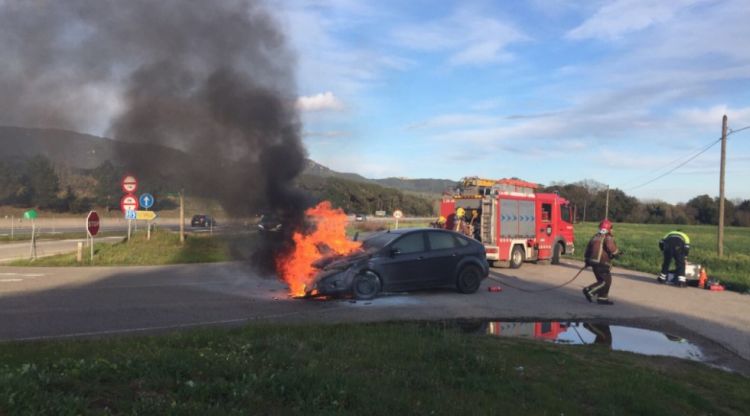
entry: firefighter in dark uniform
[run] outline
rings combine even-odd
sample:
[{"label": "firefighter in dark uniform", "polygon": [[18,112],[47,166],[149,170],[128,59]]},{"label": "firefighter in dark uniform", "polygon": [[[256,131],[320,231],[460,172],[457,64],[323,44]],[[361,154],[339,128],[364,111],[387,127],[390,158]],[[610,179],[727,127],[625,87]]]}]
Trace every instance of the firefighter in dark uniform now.
[{"label": "firefighter in dark uniform", "polygon": [[611,261],[622,254],[616,245],[612,231],[612,224],[607,218],[599,224],[599,231],[593,236],[589,242],[585,252],[585,256],[586,266],[591,266],[597,281],[583,289],[583,294],[590,303],[596,298],[597,304],[608,305],[614,304],[609,299],[609,290],[611,286]]},{"label": "firefighter in dark uniform", "polygon": [[663,254],[663,260],[661,272],[657,278],[660,283],[664,283],[668,281],[669,268],[671,261],[674,260],[676,269],[675,274],[670,281],[682,287],[686,287],[685,266],[686,268],[686,258],[689,253],[690,245],[690,240],[688,235],[678,230],[667,233],[659,242],[659,247]]}]

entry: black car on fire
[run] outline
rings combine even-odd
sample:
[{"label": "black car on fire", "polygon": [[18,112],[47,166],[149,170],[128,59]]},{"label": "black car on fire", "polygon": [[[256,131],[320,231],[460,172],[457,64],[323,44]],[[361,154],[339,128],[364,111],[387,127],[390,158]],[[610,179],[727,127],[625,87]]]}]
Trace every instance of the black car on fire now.
[{"label": "black car on fire", "polygon": [[403,229],[379,232],[363,241],[362,251],[351,255],[332,259],[326,264],[319,264],[320,270],[313,285],[308,289],[307,296],[338,296],[351,294],[358,299],[371,299],[381,292],[405,291],[439,287],[455,287],[460,293],[473,293],[477,291],[482,281],[490,273],[484,246],[479,242],[452,231],[435,229]]}]

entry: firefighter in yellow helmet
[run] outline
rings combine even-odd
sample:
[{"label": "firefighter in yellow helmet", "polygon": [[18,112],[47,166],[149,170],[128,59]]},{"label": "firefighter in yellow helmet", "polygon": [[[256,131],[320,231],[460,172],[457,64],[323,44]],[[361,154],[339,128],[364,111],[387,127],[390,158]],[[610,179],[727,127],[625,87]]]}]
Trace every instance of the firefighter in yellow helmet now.
[{"label": "firefighter in yellow helmet", "polygon": [[435,221],[431,223],[432,228],[444,229],[446,224],[447,220],[444,216],[439,216]]}]

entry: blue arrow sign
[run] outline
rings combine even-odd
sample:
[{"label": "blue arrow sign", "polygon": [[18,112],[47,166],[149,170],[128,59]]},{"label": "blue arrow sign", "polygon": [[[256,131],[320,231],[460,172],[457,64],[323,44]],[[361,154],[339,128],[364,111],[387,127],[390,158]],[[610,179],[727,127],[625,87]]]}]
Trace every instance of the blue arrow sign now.
[{"label": "blue arrow sign", "polygon": [[137,217],[136,211],[134,210],[127,210],[125,214],[125,219],[131,220],[135,220]]},{"label": "blue arrow sign", "polygon": [[153,206],[154,202],[154,197],[149,193],[145,193],[140,195],[139,200],[140,207],[147,209]]}]

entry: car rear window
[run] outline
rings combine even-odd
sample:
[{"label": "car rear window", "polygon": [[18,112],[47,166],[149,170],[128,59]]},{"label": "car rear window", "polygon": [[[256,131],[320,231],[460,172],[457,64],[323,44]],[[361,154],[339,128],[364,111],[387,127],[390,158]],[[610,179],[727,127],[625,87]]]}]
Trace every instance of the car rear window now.
[{"label": "car rear window", "polygon": [[424,241],[423,236],[421,232],[409,234],[397,240],[391,247],[397,249],[403,254],[413,253],[425,251]]},{"label": "car rear window", "polygon": [[431,250],[438,250],[456,248],[456,243],[452,234],[444,232],[428,232],[428,238]]}]

